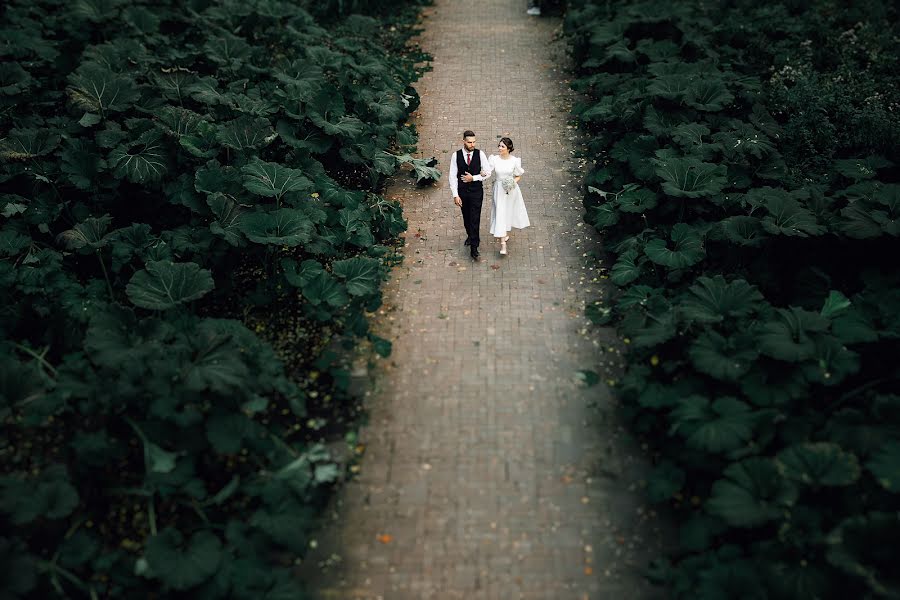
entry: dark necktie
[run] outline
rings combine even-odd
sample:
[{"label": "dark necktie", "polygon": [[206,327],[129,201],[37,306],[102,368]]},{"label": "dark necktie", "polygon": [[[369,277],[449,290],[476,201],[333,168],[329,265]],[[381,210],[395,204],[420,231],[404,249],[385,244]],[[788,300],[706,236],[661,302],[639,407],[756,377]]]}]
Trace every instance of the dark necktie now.
[{"label": "dark necktie", "polygon": [[470,165],[471,161],[471,153],[468,153],[467,151],[466,160],[467,165]]}]

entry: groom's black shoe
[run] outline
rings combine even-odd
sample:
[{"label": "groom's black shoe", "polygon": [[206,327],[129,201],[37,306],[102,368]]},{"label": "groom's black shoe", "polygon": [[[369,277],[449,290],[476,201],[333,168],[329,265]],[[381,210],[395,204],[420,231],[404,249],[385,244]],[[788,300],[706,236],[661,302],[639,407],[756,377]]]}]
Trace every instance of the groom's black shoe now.
[{"label": "groom's black shoe", "polygon": [[480,256],[479,252],[477,247],[473,246],[471,249],[470,254],[473,260],[478,260]]},{"label": "groom's black shoe", "polygon": [[470,239],[467,237],[464,243],[465,246],[469,246],[470,244]]}]

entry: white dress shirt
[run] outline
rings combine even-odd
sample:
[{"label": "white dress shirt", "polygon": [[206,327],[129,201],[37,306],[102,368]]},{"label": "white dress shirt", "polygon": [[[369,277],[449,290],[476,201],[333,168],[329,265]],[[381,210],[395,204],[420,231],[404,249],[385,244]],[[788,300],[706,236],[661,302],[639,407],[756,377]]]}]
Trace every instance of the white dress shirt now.
[{"label": "white dress shirt", "polygon": [[[460,179],[458,173],[456,158],[456,152],[463,152],[463,160],[465,161],[465,156],[466,150],[463,148],[456,151],[450,155],[449,183],[450,183],[451,198],[458,197],[458,188]],[[481,170],[487,173],[483,176],[479,174],[473,175],[473,181],[483,181],[490,177],[492,171],[492,167],[488,161],[487,155],[479,149],[476,149],[472,152],[480,152]]]}]

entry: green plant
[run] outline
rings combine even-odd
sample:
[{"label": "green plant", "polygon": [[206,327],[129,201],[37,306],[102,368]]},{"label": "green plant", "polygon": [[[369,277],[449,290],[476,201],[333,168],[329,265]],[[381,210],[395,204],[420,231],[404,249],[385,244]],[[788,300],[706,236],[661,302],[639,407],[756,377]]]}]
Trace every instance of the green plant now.
[{"label": "green plant", "polygon": [[670,506],[681,527],[678,548],[655,564],[650,574],[679,598],[896,598],[900,592],[877,537],[896,529],[896,445],[900,426],[894,358],[900,350],[896,312],[900,307],[900,281],[892,265],[898,250],[897,156],[898,120],[896,8],[875,0],[837,11],[829,2],[757,4],[749,3],[571,2],[565,25],[579,76],[573,85],[584,96],[573,112],[588,136],[585,219],[600,231],[614,260],[609,279],[621,288],[608,309],[587,311],[598,324],[614,323],[630,341],[627,371],[619,387],[627,420],[652,443],[656,466],[647,483],[650,500]]}]

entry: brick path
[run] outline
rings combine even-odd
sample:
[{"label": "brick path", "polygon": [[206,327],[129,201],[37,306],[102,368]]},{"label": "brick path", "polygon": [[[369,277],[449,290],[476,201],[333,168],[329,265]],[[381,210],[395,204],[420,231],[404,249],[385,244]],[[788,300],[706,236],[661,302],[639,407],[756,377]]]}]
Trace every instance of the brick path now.
[{"label": "brick path", "polygon": [[[375,329],[394,341],[394,353],[378,367],[376,387],[368,398],[372,419],[362,435],[367,448],[359,477],[343,490],[331,530],[310,559],[321,580],[320,598],[405,600],[640,599],[652,597],[638,570],[658,547],[655,519],[637,489],[644,469],[613,417],[613,402],[603,384],[588,389],[578,383],[578,370],[617,366],[613,332],[590,330],[583,316],[584,301],[600,294],[583,254],[599,247],[582,223],[574,132],[566,123],[572,99],[565,80],[563,43],[555,40],[559,19],[526,17],[524,0],[438,0],[426,11],[420,43],[433,57],[433,69],[416,86],[423,99],[415,120],[420,135],[419,154],[438,157],[445,179],[432,189],[417,190],[401,176],[387,195],[401,199],[409,222],[404,264],[394,270]],[[493,154],[500,135],[511,136],[526,172],[521,185],[533,227],[511,233],[510,256],[501,258],[489,232],[490,192],[486,189],[482,226],[482,261],[474,264],[468,256],[460,213],[449,198],[448,157],[467,128],[475,130],[481,149]]]}]

